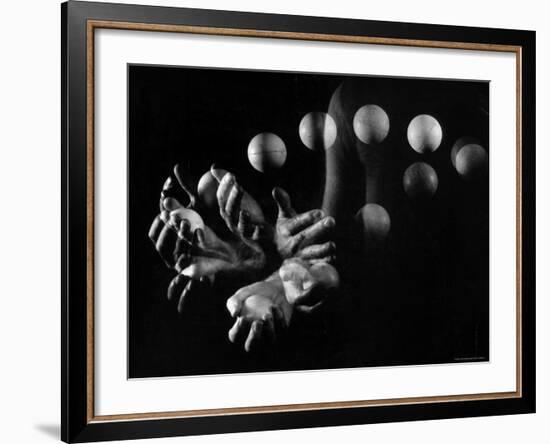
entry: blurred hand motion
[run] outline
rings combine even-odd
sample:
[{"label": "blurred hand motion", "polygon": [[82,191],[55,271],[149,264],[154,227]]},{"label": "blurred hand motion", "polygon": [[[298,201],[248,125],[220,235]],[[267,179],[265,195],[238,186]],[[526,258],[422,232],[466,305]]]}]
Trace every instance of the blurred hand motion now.
[{"label": "blurred hand motion", "polygon": [[306,313],[311,313],[325,303],[327,299],[335,293],[339,286],[339,275],[335,267],[325,262],[317,262],[313,263],[304,261],[298,258],[294,258],[285,260],[278,273],[283,285],[286,299],[291,306],[298,311]]},{"label": "blurred hand motion", "polygon": [[235,234],[239,234],[246,238],[252,238],[256,240],[269,235],[270,228],[265,219],[264,214],[260,206],[254,198],[242,188],[233,174],[214,167],[211,168],[211,173],[218,183],[218,187],[216,193],[220,216],[230,231]]},{"label": "blurred hand motion", "polygon": [[229,340],[236,344],[243,345],[246,352],[251,352],[269,346],[273,346],[289,326],[292,314],[292,307],[288,302],[285,296],[285,291],[279,278],[276,274],[263,281],[257,282],[242,288],[227,300],[227,308],[231,316],[236,319],[228,334]]},{"label": "blurred hand motion", "polygon": [[292,206],[289,195],[281,188],[275,188],[272,194],[278,208],[278,213],[275,230],[274,241],[277,249],[282,259],[297,257],[305,260],[331,262],[335,259],[335,244],[331,239],[334,233],[335,221],[332,217],[326,217],[323,211],[319,209],[312,210],[298,215]]},{"label": "blurred hand motion", "polygon": [[[180,299],[184,299],[194,288],[198,288],[197,282],[212,283],[217,276],[228,276],[239,282],[243,280],[251,281],[258,278],[265,266],[265,254],[254,239],[259,233],[258,225],[253,225],[248,212],[239,208],[243,197],[242,190],[231,175],[227,174],[232,180],[225,180],[224,187],[219,187],[220,214],[223,214],[229,233],[225,239],[220,238],[205,222],[196,209],[201,210],[200,201],[193,192],[180,167],[176,166],[174,172],[177,182],[172,178],[167,179],[161,193],[160,212],[153,222],[149,234],[159,254],[169,268],[175,270],[178,274],[170,284],[168,293],[169,299],[183,287]],[[259,211],[250,208],[256,216],[256,222],[260,223]],[[180,312],[184,304],[178,303],[178,309]],[[182,201],[188,204],[183,206]]]},{"label": "blurred hand motion", "polygon": [[[192,182],[179,165],[164,184],[160,199],[160,211],[150,229],[149,236],[166,265],[177,273],[168,287],[168,300],[177,302],[178,312],[182,313],[190,297],[211,287],[217,279],[224,278],[224,288],[240,288],[227,301],[227,309],[235,321],[228,335],[230,341],[243,346],[247,352],[265,348],[276,343],[289,327],[294,310],[309,314],[323,304],[339,286],[339,274],[331,263],[335,261],[336,248],[333,239],[335,220],[317,209],[298,214],[292,205],[289,195],[282,188],[275,188],[272,194],[278,209],[277,219],[272,225],[267,221],[259,204],[238,182],[233,173],[212,166],[210,173],[215,180],[211,198],[214,194],[219,214],[212,215],[195,192]],[[270,249],[277,252],[269,255],[265,249]]]}]

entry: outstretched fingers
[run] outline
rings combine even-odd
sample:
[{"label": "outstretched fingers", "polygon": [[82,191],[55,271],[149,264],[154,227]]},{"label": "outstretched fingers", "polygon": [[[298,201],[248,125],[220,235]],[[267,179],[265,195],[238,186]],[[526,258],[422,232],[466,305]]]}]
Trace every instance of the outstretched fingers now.
[{"label": "outstretched fingers", "polygon": [[167,292],[167,297],[169,301],[173,301],[177,299],[179,300],[179,296],[181,296],[181,293],[189,281],[189,277],[179,274],[170,282]]},{"label": "outstretched fingers", "polygon": [[229,341],[236,344],[242,342],[245,338],[248,331],[249,323],[244,317],[238,317],[229,331],[228,334]]},{"label": "outstretched fingers", "polygon": [[208,293],[211,288],[211,283],[206,277],[196,278],[190,278],[189,276],[182,274],[178,274],[172,281],[169,286],[167,296],[170,302],[175,303],[178,312],[181,316],[187,310],[190,304],[195,305],[199,299],[204,298]]},{"label": "outstretched fingers", "polygon": [[241,210],[241,204],[244,194],[244,190],[238,183],[234,175],[230,173],[226,173],[220,180],[216,195],[221,217],[223,218],[230,229],[236,228],[238,224]]},{"label": "outstretched fingers", "polygon": [[236,226],[238,222],[240,214],[241,203],[243,196],[243,190],[241,186],[236,182],[235,182],[229,194],[224,211],[226,216],[231,222],[232,226]]},{"label": "outstretched fingers", "polygon": [[169,301],[176,304],[178,313],[182,315],[190,303],[202,294],[204,295],[206,291],[210,288],[210,282],[205,278],[196,279],[180,273],[171,282],[167,291],[167,297]]},{"label": "outstretched fingers", "polygon": [[249,333],[244,345],[245,352],[250,352],[258,349],[262,341],[264,325],[262,321],[257,320],[252,322]]},{"label": "outstretched fingers", "polygon": [[175,259],[174,256],[175,247],[178,240],[178,236],[175,230],[170,224],[166,223],[163,227],[156,241],[155,246],[158,252],[167,265],[171,267],[174,266]]},{"label": "outstretched fingers", "polygon": [[315,209],[301,214],[294,217],[288,220],[285,225],[287,230],[290,235],[293,235],[301,231],[306,229],[322,219],[325,216],[322,210]]},{"label": "outstretched fingers", "polygon": [[330,241],[322,244],[316,244],[305,247],[298,252],[298,257],[304,260],[311,261],[322,261],[331,262],[334,260],[336,252],[336,246],[334,242]]},{"label": "outstretched fingers", "polygon": [[296,216],[296,212],[292,207],[290,198],[287,192],[283,188],[277,187],[272,190],[272,195],[277,205],[278,209],[278,218],[290,218]]},{"label": "outstretched fingers", "polygon": [[148,234],[149,238],[156,244],[156,242],[164,226],[164,223],[161,218],[159,213],[155,218],[152,223]]},{"label": "outstretched fingers", "polygon": [[222,178],[219,183],[217,191],[216,196],[220,210],[220,212],[224,213],[227,202],[230,194],[236,182],[235,176],[230,173],[226,173]]},{"label": "outstretched fingers", "polygon": [[276,343],[277,339],[277,333],[275,325],[275,321],[274,317],[273,310],[268,314],[264,315],[262,318],[264,333],[263,331],[266,341],[272,344]]},{"label": "outstretched fingers", "polygon": [[179,223],[177,234],[178,237],[176,243],[174,251],[175,263],[175,267],[178,272],[179,273],[188,266],[192,258],[193,238],[190,231],[191,227],[189,221],[183,218]]},{"label": "outstretched fingers", "polygon": [[262,320],[264,324],[264,336],[267,341],[272,344],[276,344],[283,337],[288,325],[285,320],[283,312],[281,308],[276,306],[272,306],[269,315],[264,316]]},{"label": "outstretched fingers", "polygon": [[295,240],[300,247],[301,248],[318,243],[327,238],[329,238],[335,226],[335,220],[329,216],[317,222],[313,225],[301,231],[295,235]]},{"label": "outstretched fingers", "polygon": [[180,315],[184,312],[185,308],[188,304],[191,297],[192,293],[198,289],[198,281],[194,279],[190,279],[185,286],[181,293],[178,303],[177,310]]}]

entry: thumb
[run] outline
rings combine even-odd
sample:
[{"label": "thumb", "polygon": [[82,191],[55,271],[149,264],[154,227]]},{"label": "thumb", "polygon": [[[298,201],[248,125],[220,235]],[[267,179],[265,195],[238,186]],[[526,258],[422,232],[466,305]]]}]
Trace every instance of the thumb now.
[{"label": "thumb", "polygon": [[278,209],[278,218],[288,218],[296,216],[296,211],[292,207],[291,201],[289,196],[287,192],[279,187],[275,187],[272,192],[272,195],[277,205]]},{"label": "thumb", "polygon": [[194,207],[196,203],[196,200],[194,192],[194,188],[191,183],[190,177],[185,173],[184,169],[181,164],[177,164],[174,168],[173,172],[180,186],[187,195],[189,202],[188,207]]}]

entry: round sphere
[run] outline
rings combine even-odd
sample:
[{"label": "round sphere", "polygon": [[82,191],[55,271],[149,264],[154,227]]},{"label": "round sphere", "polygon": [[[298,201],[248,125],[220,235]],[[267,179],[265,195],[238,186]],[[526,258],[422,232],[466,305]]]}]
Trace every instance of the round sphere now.
[{"label": "round sphere", "polygon": [[[213,208],[217,207],[217,199],[216,194],[219,184],[219,183],[209,170],[200,178],[197,187],[197,193],[203,204],[208,208]],[[228,172],[222,169],[218,169],[222,174],[222,178]]]},{"label": "round sphere", "polygon": [[310,112],[303,117],[299,125],[299,136],[304,145],[311,150],[325,150],[331,147],[335,142],[337,134],[337,127],[332,117],[328,114],[324,112]]},{"label": "round sphere", "polygon": [[421,114],[412,119],[407,130],[407,136],[410,146],[419,153],[433,152],[440,146],[442,139],[442,128],[438,121],[432,116],[425,114]]},{"label": "round sphere", "polygon": [[461,148],[468,144],[480,144],[478,140],[472,137],[468,136],[463,136],[456,140],[451,149],[450,156],[453,167],[456,167],[456,157]]},{"label": "round sphere", "polygon": [[484,148],[477,144],[467,144],[460,149],[456,157],[456,170],[465,180],[471,180],[482,176],[486,173],[488,166],[488,155]]},{"label": "round sphere", "polygon": [[370,203],[361,208],[356,215],[356,219],[362,224],[364,239],[367,243],[374,241],[383,241],[387,236],[391,227],[391,221],[388,213],[381,205]]},{"label": "round sphere", "polygon": [[355,114],[353,120],[353,125],[354,133],[360,141],[366,144],[379,144],[385,139],[388,134],[390,126],[388,115],[380,106],[373,104],[367,104],[358,109]]},{"label": "round sphere", "polygon": [[407,168],[403,176],[403,186],[406,193],[411,199],[426,199],[432,197],[438,189],[438,177],[436,172],[429,164],[422,162],[416,162]]},{"label": "round sphere", "polygon": [[286,160],[287,153],[285,145],[283,141],[280,137],[272,133],[266,132],[258,134],[252,138],[248,146],[248,158],[250,163],[256,171],[265,172],[275,170],[283,166]]}]

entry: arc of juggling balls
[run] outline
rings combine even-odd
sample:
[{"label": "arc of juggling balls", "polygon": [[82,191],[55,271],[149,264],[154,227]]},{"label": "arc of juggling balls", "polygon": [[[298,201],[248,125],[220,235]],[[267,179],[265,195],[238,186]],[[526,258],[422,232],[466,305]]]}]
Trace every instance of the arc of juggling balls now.
[{"label": "arc of juggling balls", "polygon": [[[285,142],[277,135],[269,132],[262,132],[253,137],[248,146],[248,159],[253,168],[262,173],[270,172],[280,168],[286,163],[287,153]],[[299,124],[298,132],[301,140],[305,147],[313,151],[320,151],[330,149],[337,139],[337,126],[334,120],[329,114],[319,111],[312,111],[303,116]],[[365,104],[356,111],[352,123],[355,136],[365,145],[377,147],[386,139],[390,130],[390,119],[383,108],[375,104]],[[461,177],[467,180],[480,176],[486,171],[488,164],[488,156],[486,151],[477,139],[466,135],[456,141],[451,150],[451,163]],[[423,155],[435,152],[441,145],[443,138],[443,130],[441,124],[434,116],[427,114],[420,114],[411,119],[407,128],[407,139],[410,146],[417,153]],[[426,162],[419,161],[410,165],[403,173],[403,188],[408,197],[413,200],[425,200],[430,198],[437,192],[439,180],[436,170]],[[362,222],[368,238],[385,238],[389,233],[391,222],[388,212],[380,205],[368,203],[356,213],[356,219]],[[208,185],[205,178],[204,188]]]}]

